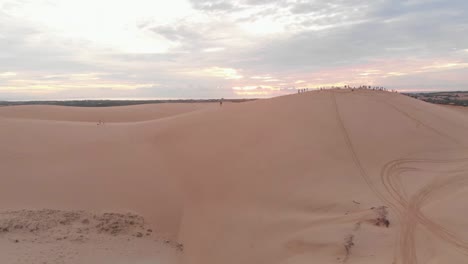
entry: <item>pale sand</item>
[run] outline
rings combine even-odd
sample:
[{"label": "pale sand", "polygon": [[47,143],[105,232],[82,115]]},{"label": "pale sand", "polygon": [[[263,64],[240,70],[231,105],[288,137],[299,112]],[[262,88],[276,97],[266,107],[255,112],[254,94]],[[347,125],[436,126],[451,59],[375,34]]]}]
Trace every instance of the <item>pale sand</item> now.
[{"label": "pale sand", "polygon": [[153,230],[147,227],[142,217],[134,214],[125,214],[107,213],[95,214],[83,211],[35,210],[22,210],[20,211],[9,211],[0,213],[0,246],[2,254],[1,263],[89,263],[93,264],[106,263],[175,263],[183,248],[179,244],[153,234]]},{"label": "pale sand", "polygon": [[461,113],[465,115],[468,115],[468,107],[460,106],[445,105],[443,106],[447,108]]},{"label": "pale sand", "polygon": [[162,103],[160,104],[149,104],[129,106],[109,107],[68,107],[48,105],[28,105],[20,106],[0,107],[0,117],[10,118],[31,119],[47,120],[66,121],[97,122],[101,121],[106,123],[111,122],[133,122],[158,119],[185,113],[206,108],[218,106],[214,103]]},{"label": "pale sand", "polygon": [[[55,260],[57,253],[44,254],[50,263],[118,263],[116,259],[129,263],[144,263],[146,255],[154,263],[175,263],[179,257],[182,263],[406,263],[468,263],[468,224],[466,220],[468,189],[468,116],[452,109],[430,104],[397,94],[384,92],[335,90],[312,92],[244,103],[176,111],[174,115],[152,120],[146,118],[121,121],[110,113],[107,119],[122,123],[95,124],[92,118],[70,119],[64,106],[53,118],[9,114],[0,119],[0,157],[1,163],[0,208],[11,210],[52,208],[66,211],[85,210],[86,214],[101,214],[105,212],[133,213],[144,217],[146,227],[153,229],[154,240],[144,237],[138,239],[128,234],[111,235],[92,232],[86,245],[109,244],[107,253],[85,253],[72,241],[59,241],[62,250],[77,252],[75,260]],[[0,264],[15,260],[13,247],[23,245],[38,246],[33,242],[11,242],[9,235],[21,238],[32,234],[0,234],[0,253]],[[118,248],[142,249],[127,253]],[[154,252],[163,248],[159,261]],[[183,251],[174,249],[174,245],[183,245]],[[169,240],[172,247],[160,242],[165,239]],[[14,263],[29,263],[23,258]],[[124,243],[126,236],[133,239]],[[95,255],[94,260],[85,259]]]}]

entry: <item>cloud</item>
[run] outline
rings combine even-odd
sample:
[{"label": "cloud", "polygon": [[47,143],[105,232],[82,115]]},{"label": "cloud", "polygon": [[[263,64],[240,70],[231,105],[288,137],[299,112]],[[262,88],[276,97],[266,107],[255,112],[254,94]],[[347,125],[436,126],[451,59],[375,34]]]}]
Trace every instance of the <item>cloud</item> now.
[{"label": "cloud", "polygon": [[[8,98],[95,97],[163,97],[167,98],[269,96],[279,95],[301,88],[343,84],[379,84],[404,89],[468,89],[468,81],[463,73],[468,63],[468,18],[463,10],[468,10],[468,2],[460,0],[409,0],[405,1],[383,0],[369,2],[362,0],[273,0],[174,0],[163,4],[157,1],[137,0],[133,3],[105,0],[96,3],[90,0],[77,1],[67,0],[0,0],[0,99]],[[113,12],[105,12],[111,4]]]},{"label": "cloud", "polygon": [[296,4],[291,7],[291,12],[296,14],[313,13],[325,13],[328,9],[332,9],[333,4],[329,2],[320,2],[316,1],[314,2],[300,2]]},{"label": "cloud", "polygon": [[211,11],[224,11],[231,10],[235,9],[235,4],[232,3],[232,1],[218,0],[195,0],[191,1],[193,6],[195,9]]},{"label": "cloud", "polygon": [[345,23],[338,27],[318,31],[313,29],[304,30],[291,36],[281,37],[276,38],[275,41],[260,47],[252,52],[258,58],[252,61],[253,67],[266,67],[270,70],[275,69],[279,70],[304,69],[314,70],[319,68],[358,64],[380,59],[391,58],[424,57],[431,56],[435,57],[450,56],[455,51],[459,50],[468,45],[468,35],[459,35],[460,31],[467,31],[467,20],[463,14],[454,10],[450,15],[440,16],[445,12],[449,14],[449,10],[442,9],[437,11],[407,13],[393,17],[391,21],[377,17],[370,17],[358,23]]},{"label": "cloud", "polygon": [[191,71],[187,72],[187,74],[196,75],[194,76],[210,77],[221,78],[227,80],[236,80],[244,78],[238,71],[238,70],[230,68],[224,68],[218,67],[214,66],[216,67],[211,67],[202,69],[197,71]]},{"label": "cloud", "polygon": [[203,37],[202,33],[194,30],[184,25],[159,25],[161,26],[156,26],[150,29],[152,31],[155,33],[160,35],[171,41],[185,41],[189,40],[192,41],[196,41],[202,38]]},{"label": "cloud", "polygon": [[10,78],[17,75],[17,73],[13,72],[0,72],[0,78]]}]

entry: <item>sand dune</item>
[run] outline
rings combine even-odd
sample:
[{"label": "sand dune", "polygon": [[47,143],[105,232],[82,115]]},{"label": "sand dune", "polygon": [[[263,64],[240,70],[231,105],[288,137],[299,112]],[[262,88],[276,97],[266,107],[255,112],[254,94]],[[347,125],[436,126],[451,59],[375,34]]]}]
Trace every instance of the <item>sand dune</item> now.
[{"label": "sand dune", "polygon": [[162,103],[160,104],[148,104],[128,106],[110,107],[68,107],[48,105],[30,105],[20,106],[0,107],[0,117],[11,118],[49,120],[64,121],[99,122],[100,121],[109,123],[120,122],[131,122],[151,120],[172,116],[202,109],[217,106],[215,103]]},{"label": "sand dune", "polygon": [[[180,263],[406,263],[468,263],[468,226],[464,220],[468,195],[468,116],[452,109],[426,103],[399,94],[362,90],[331,90],[312,92],[244,103],[204,108],[189,106],[174,107],[172,118],[138,117],[119,119],[122,111],[133,112],[134,107],[109,109],[108,124],[98,127],[86,113],[77,118],[73,112],[78,109],[59,108],[61,113],[35,115],[6,108],[0,109],[0,154],[2,177],[0,188],[0,207],[6,210],[43,209],[77,210],[99,215],[104,212],[131,213],[144,217],[146,226],[154,231],[154,235],[183,245]],[[166,263],[175,262],[174,258],[165,258]]]},{"label": "sand dune", "polygon": [[0,247],[2,251],[1,263],[89,263],[93,264],[106,263],[174,263],[182,249],[180,244],[159,238],[153,235],[153,230],[146,227],[144,220],[141,216],[134,214],[105,213],[95,214],[83,211],[35,210],[22,210],[18,211],[9,211],[0,213]]},{"label": "sand dune", "polygon": [[447,105],[449,106],[445,106],[446,108],[456,111],[465,115],[468,115],[468,107],[458,106],[453,106]]},{"label": "sand dune", "polygon": [[[88,212],[136,213],[143,216],[148,227],[154,230],[154,238],[176,242],[182,211],[181,195],[178,180],[169,173],[161,157],[164,153],[154,140],[158,132],[170,118],[211,109],[210,105],[161,104],[138,106],[103,108],[35,107],[4,107],[0,109],[0,157],[1,163],[0,206],[2,210],[42,209],[77,210],[84,210]],[[103,263],[102,256],[107,256],[109,263],[116,263],[116,258],[108,254],[98,254],[96,260],[86,253],[86,263]],[[26,251],[29,246],[41,249],[44,244],[26,242],[12,254]],[[98,112],[106,116],[104,125],[98,125],[92,120]],[[99,238],[87,242],[85,247],[92,248],[103,239]],[[110,247],[117,249],[127,247],[114,241]],[[23,241],[21,233],[12,235],[11,239]],[[58,247],[69,246],[66,241],[58,241]],[[151,112],[144,117],[137,115],[143,113],[147,110]],[[133,258],[134,253],[129,252],[134,262],[142,257]],[[77,259],[78,263],[83,263],[85,257]],[[151,245],[148,245],[146,251],[151,253]],[[52,110],[56,110],[49,117],[47,113]],[[151,118],[145,122],[133,122],[146,119]],[[83,252],[80,247],[76,251]]]},{"label": "sand dune", "polygon": [[[462,263],[466,260],[465,253],[468,227],[455,211],[464,207],[463,202],[467,195],[465,186],[456,178],[458,174],[467,172],[468,120],[461,116],[432,105],[397,94],[366,91],[349,92],[336,90],[308,93],[249,103],[193,117],[187,123],[165,133],[163,138],[173,147],[168,154],[167,163],[171,165],[171,159],[184,160],[185,167],[172,164],[171,171],[184,180],[185,208],[179,237],[186,244],[185,263],[319,263],[390,263],[394,260],[398,263]],[[379,217],[370,207],[388,206],[389,229],[373,225]],[[347,256],[345,240],[351,237],[354,245]]]}]

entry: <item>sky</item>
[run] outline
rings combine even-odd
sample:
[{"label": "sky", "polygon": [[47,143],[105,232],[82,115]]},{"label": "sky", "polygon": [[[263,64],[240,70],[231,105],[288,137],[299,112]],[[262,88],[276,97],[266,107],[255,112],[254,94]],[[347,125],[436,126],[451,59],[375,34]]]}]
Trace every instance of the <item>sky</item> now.
[{"label": "sky", "polygon": [[0,0],[0,100],[90,99],[95,98],[229,98],[270,97],[293,93],[302,88],[314,89],[325,86],[364,85],[382,86],[403,91],[468,90],[468,1],[462,0],[202,0]]}]

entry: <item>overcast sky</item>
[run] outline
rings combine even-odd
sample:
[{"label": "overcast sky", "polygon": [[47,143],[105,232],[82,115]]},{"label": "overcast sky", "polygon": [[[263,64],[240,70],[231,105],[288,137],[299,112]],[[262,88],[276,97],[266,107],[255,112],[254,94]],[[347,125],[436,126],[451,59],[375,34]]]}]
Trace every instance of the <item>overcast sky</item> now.
[{"label": "overcast sky", "polygon": [[378,85],[403,91],[436,90],[468,90],[468,0],[275,0],[172,0],[168,1],[144,0],[0,0],[0,100],[103,98],[207,98],[269,97],[295,92],[299,88],[312,88],[335,85]]}]

